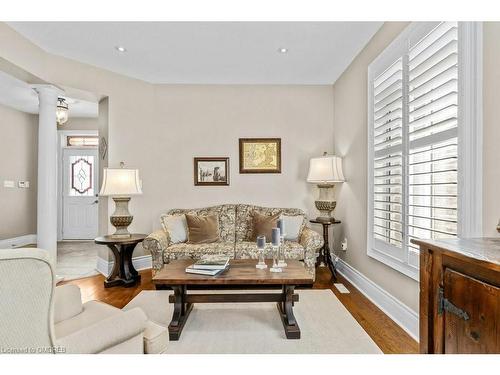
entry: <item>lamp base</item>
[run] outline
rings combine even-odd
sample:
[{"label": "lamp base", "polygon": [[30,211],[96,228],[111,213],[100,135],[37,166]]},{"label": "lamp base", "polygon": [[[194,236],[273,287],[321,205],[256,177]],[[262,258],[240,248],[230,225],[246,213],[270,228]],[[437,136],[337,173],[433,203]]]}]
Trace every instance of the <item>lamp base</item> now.
[{"label": "lamp base", "polygon": [[116,230],[112,237],[117,239],[130,238],[131,234],[129,233],[127,228],[133,222],[133,217],[128,210],[128,204],[131,198],[129,197],[113,197],[115,204],[115,212],[110,217],[110,222],[116,229]]},{"label": "lamp base", "polygon": [[335,209],[336,205],[336,201],[328,201],[319,200],[315,201],[315,207],[319,210],[321,215],[316,218],[317,221],[322,222],[328,222],[333,221],[336,219],[331,214],[334,209]]}]

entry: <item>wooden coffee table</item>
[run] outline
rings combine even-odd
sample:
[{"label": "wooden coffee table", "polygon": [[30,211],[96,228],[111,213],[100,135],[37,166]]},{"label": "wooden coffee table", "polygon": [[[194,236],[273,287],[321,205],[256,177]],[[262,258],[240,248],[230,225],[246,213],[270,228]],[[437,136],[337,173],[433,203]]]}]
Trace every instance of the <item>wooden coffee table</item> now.
[{"label": "wooden coffee table", "polygon": [[[287,260],[288,266],[280,273],[271,273],[269,269],[271,265],[270,260],[267,269],[261,270],[255,268],[257,260],[231,260],[229,269],[216,276],[208,276],[186,273],[185,268],[194,263],[193,260],[175,260],[163,267],[152,279],[153,283],[157,289],[173,288],[175,294],[169,296],[169,302],[174,304],[174,311],[169,327],[170,340],[178,340],[194,303],[229,303],[252,302],[276,302],[287,339],[300,339],[300,330],[293,313],[294,302],[299,301],[299,296],[293,292],[296,285],[313,284],[313,278],[307,271],[302,262],[294,260]],[[187,294],[188,286],[194,285],[206,287],[225,285],[236,285],[248,288],[266,285],[278,285],[282,287],[281,293],[259,293],[203,294]]]}]

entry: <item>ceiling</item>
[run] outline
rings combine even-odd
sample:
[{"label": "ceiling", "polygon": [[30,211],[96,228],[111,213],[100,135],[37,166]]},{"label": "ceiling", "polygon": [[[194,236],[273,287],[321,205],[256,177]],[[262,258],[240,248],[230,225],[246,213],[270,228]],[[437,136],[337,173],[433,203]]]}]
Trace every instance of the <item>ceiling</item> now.
[{"label": "ceiling", "polygon": [[[125,75],[158,84],[333,84],[383,23],[379,22],[9,22],[12,28],[48,52],[83,62]],[[123,53],[117,51],[115,46],[124,46],[127,51]],[[288,49],[287,53],[279,53],[280,48]]]},{"label": "ceiling", "polygon": [[[39,103],[37,94],[34,90],[31,85],[0,70],[0,104],[16,109],[16,110],[33,114],[38,114]],[[70,118],[85,117],[89,118],[94,118],[98,117],[98,105],[97,100],[82,99],[79,97],[65,95],[63,96],[68,103],[69,110],[68,114]]]}]

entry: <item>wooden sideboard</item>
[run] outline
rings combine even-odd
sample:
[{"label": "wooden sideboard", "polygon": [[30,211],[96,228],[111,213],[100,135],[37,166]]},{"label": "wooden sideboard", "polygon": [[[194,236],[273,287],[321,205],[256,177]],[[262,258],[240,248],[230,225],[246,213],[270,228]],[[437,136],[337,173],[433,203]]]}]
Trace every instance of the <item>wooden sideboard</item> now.
[{"label": "wooden sideboard", "polygon": [[411,240],[420,247],[420,353],[500,353],[500,238],[475,238],[473,239]]}]

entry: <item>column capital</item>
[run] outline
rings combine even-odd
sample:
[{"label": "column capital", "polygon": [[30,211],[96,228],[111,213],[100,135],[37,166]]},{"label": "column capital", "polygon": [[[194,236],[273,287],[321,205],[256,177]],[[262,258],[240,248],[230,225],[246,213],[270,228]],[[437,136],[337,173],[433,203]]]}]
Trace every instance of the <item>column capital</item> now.
[{"label": "column capital", "polygon": [[35,92],[36,91],[39,96],[46,96],[44,95],[53,96],[60,96],[64,94],[64,90],[54,85],[48,84],[34,84],[32,85],[31,86]]}]

